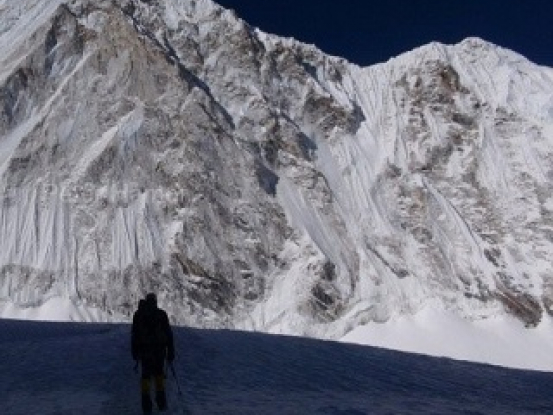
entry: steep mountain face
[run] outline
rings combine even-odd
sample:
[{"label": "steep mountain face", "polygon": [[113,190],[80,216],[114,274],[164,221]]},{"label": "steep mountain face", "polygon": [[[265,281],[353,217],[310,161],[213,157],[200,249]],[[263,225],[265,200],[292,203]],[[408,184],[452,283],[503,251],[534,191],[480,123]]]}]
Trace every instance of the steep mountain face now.
[{"label": "steep mountain face", "polygon": [[175,322],[208,327],[235,327],[337,338],[364,321],[384,321],[396,313],[409,313],[432,301],[471,319],[509,311],[531,326],[553,308],[553,278],[549,259],[553,249],[553,70],[534,65],[518,55],[478,39],[469,39],[453,47],[433,43],[382,64],[363,69],[298,42],[261,33],[209,0],[22,1],[17,4],[0,0],[0,192],[0,300],[24,307],[38,306],[50,297],[61,296],[114,313],[129,315],[144,292],[154,289]]}]

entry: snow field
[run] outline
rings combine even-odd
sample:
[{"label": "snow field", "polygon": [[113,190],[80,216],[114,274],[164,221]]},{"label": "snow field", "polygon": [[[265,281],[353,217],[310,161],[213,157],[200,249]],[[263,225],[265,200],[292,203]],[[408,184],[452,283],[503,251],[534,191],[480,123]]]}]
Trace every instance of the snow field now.
[{"label": "snow field", "polygon": [[[455,414],[518,415],[546,413],[553,408],[553,396],[550,392],[551,373],[510,370],[484,365],[473,364],[335,342],[234,331],[175,328],[177,358],[174,365],[184,395],[179,396],[173,376],[168,377],[169,414],[250,415],[326,414],[330,415],[393,414]],[[98,324],[54,323],[0,320],[0,365],[3,369],[0,378],[0,394],[3,398],[2,412],[9,415],[123,415],[140,413],[139,390],[139,375],[134,372],[129,348],[130,326],[123,324]]]}]

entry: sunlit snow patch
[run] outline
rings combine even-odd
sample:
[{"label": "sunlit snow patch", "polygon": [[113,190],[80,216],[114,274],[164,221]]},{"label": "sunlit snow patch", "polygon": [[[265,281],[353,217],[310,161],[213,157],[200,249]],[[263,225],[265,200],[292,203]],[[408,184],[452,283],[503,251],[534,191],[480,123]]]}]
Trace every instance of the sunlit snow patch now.
[{"label": "sunlit snow patch", "polygon": [[24,307],[16,305],[12,302],[0,301],[0,318],[11,319],[46,321],[57,321],[62,322],[66,321],[89,322],[106,322],[121,321],[123,316],[113,316],[97,308],[91,307],[67,298],[55,297],[36,307]]},{"label": "sunlit snow patch", "polygon": [[435,356],[440,356],[513,368],[548,371],[553,371],[553,320],[546,316],[536,328],[525,328],[521,322],[509,316],[500,316],[474,321],[465,320],[450,313],[429,306],[413,316],[400,316],[382,324],[372,323],[358,327],[341,339],[343,341]]}]

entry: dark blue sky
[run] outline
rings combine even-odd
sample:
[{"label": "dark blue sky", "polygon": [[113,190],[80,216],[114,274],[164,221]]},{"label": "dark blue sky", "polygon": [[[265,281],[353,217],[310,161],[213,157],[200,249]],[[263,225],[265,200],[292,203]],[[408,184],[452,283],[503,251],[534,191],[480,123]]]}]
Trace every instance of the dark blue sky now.
[{"label": "dark blue sky", "polygon": [[274,34],[293,37],[304,42],[314,44],[327,53],[345,58],[363,66],[385,61],[392,57],[432,41],[437,41],[448,44],[456,43],[470,36],[476,36],[520,53],[536,63],[553,67],[553,0],[271,0],[214,0],[225,7],[234,9],[237,14],[253,26]]}]

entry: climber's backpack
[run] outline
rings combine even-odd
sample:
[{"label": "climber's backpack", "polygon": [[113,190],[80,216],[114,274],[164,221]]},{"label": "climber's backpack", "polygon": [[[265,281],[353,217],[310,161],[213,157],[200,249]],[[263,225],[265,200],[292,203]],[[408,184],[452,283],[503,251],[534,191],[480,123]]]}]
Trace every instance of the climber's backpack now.
[{"label": "climber's backpack", "polygon": [[162,348],[168,345],[167,344],[168,340],[162,311],[156,308],[145,307],[145,308],[140,314],[138,323],[138,340],[141,346],[146,350],[157,348]]}]

